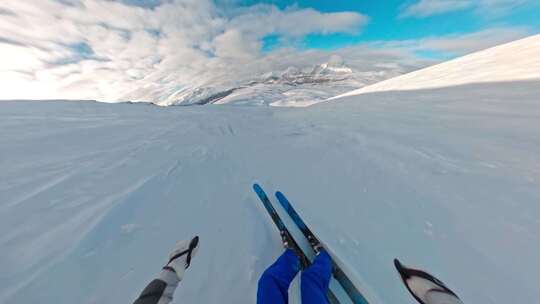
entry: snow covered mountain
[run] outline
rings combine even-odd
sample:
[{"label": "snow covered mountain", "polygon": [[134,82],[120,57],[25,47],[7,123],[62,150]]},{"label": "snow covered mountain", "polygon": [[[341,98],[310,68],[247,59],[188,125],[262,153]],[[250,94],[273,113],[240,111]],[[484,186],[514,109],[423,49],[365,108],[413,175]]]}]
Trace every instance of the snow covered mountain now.
[{"label": "snow covered mountain", "polygon": [[352,91],[333,98],[376,92],[387,91],[414,90],[445,87],[476,83],[502,82],[540,79],[540,35],[536,35],[474,53],[446,62],[400,76]]},{"label": "snow covered mountain", "polygon": [[181,90],[159,105],[165,106],[176,105],[228,104],[286,106],[298,107],[309,106],[330,99],[366,93],[382,91],[425,89],[468,84],[536,79],[540,79],[540,63],[536,56],[540,51],[540,34],[475,53],[403,75],[403,70],[380,66],[380,71],[360,72],[348,67],[340,56],[331,56],[328,62],[302,69],[295,67],[290,67],[280,72],[272,71],[241,81],[235,81],[225,86],[219,82]]},{"label": "snow covered mountain", "polygon": [[381,68],[381,72],[356,72],[345,64],[339,56],[333,55],[328,62],[305,69],[290,67],[280,72],[269,72],[247,80],[242,81],[234,85],[218,85],[212,84],[179,91],[165,102],[158,104],[163,106],[174,105],[234,104],[284,106],[308,106],[325,100],[331,97],[353,89],[377,82],[400,73],[400,71],[389,72]]}]

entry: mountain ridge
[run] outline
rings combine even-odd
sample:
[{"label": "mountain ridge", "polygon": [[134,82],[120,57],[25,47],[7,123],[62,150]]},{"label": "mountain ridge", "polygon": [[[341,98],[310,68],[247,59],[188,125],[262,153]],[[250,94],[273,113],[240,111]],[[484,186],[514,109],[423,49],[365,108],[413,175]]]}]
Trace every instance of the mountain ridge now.
[{"label": "mountain ridge", "polygon": [[265,105],[276,106],[306,106],[320,102],[338,94],[379,81],[387,75],[383,73],[355,71],[344,63],[340,56],[332,55],[327,62],[315,65],[310,68],[301,69],[292,65],[281,71],[272,71],[258,75],[250,79],[241,81],[236,85],[206,85],[186,89],[177,93],[171,101],[155,103],[162,106],[184,105],[231,104]]}]

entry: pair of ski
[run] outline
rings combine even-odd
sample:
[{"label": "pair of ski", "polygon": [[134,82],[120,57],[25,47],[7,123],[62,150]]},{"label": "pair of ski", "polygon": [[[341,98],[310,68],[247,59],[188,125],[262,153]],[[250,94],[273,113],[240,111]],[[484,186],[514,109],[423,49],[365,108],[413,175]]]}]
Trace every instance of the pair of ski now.
[{"label": "pair of ski", "polygon": [[[270,200],[260,185],[254,183],[253,189],[258,196],[267,211],[280,232],[291,244],[299,255],[302,269],[306,268],[312,263],[306,254],[301,248],[296,241],[273,206]],[[311,245],[317,244],[321,244],[317,237],[313,233],[299,215],[284,194],[278,191],[275,195],[280,204]],[[349,299],[351,303],[368,304],[366,299],[347,276],[340,266],[333,261],[333,277],[339,284]],[[341,303],[337,295],[333,292],[331,287],[328,292],[328,301],[332,304],[339,304]]]}]

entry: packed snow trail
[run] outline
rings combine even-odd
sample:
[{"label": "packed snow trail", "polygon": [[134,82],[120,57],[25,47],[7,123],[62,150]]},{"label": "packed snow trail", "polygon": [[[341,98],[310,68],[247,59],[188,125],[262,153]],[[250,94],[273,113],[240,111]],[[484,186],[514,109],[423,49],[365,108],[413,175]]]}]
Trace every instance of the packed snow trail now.
[{"label": "packed snow trail", "polygon": [[284,192],[319,238],[332,249],[374,303],[414,303],[391,263],[396,256],[407,265],[422,267],[442,280],[463,299],[464,303],[530,303],[540,297],[537,276],[540,271],[540,123],[539,82],[516,83],[478,85],[437,90],[366,94],[302,109],[228,106],[162,108],[145,105],[114,105],[85,102],[1,102],[0,107],[0,232],[0,303],[130,303],[159,271],[175,241],[197,234],[201,237],[200,250],[176,293],[176,303],[254,303],[258,276],[282,251],[279,237],[250,187],[253,181]]}]

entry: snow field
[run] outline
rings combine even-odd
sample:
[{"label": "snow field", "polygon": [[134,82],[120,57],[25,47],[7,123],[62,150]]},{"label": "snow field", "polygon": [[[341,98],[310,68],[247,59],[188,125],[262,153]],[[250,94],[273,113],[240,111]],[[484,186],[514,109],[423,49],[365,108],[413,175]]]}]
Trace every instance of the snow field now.
[{"label": "snow field", "polygon": [[537,81],[478,85],[418,91],[366,94],[301,109],[287,108],[226,106],[161,108],[148,105],[102,104],[87,102],[3,102],[0,106],[0,232],[0,303],[124,303],[132,301],[159,270],[177,240],[200,235],[201,247],[176,294],[176,303],[254,303],[258,276],[281,253],[279,236],[250,187],[256,181],[270,193],[281,189],[308,223],[345,266],[374,303],[414,303],[393,268],[392,259],[398,256],[405,264],[429,270],[460,295],[465,303],[531,303],[540,296],[536,280],[540,267],[537,257],[540,253],[540,164],[540,86]]}]

